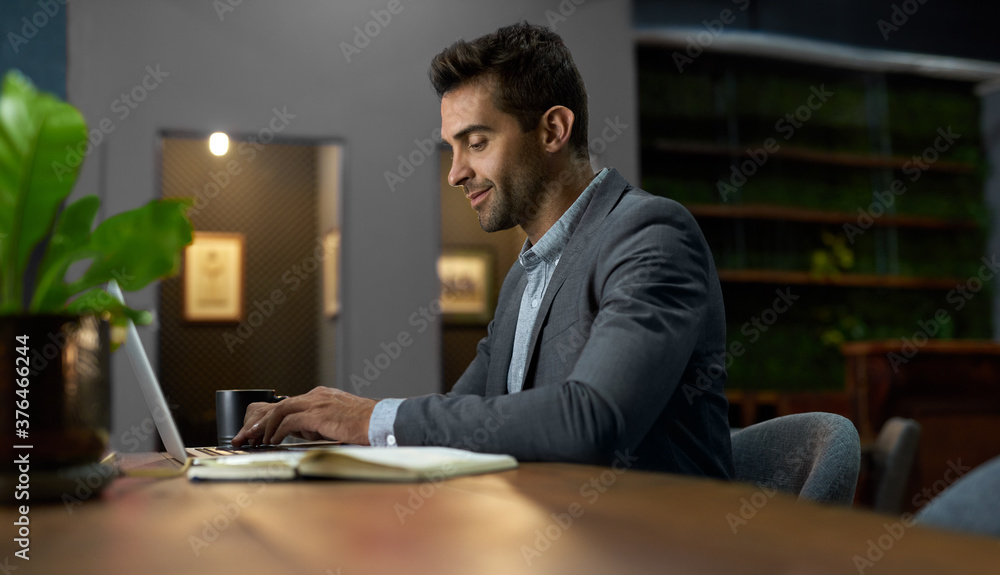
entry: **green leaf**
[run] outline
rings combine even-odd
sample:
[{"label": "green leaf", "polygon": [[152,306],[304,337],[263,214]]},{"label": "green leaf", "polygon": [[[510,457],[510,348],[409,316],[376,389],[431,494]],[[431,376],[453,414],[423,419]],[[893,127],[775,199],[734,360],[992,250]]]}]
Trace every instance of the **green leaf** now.
[{"label": "green leaf", "polygon": [[[138,290],[156,279],[178,273],[182,248],[192,241],[192,226],[185,213],[191,200],[154,201],[141,208],[109,218],[91,232],[100,202],[96,196],[85,196],[58,212],[76,182],[87,134],[85,121],[75,107],[37,89],[17,70],[5,74],[0,95],[0,314],[22,312],[24,308],[25,270],[36,245],[48,238],[48,245],[38,269],[29,308],[31,313],[93,313],[109,320],[115,328],[123,326],[129,317],[137,323],[149,323],[152,315],[126,307],[96,286],[115,278],[124,290]],[[72,263],[90,258],[90,265],[79,279],[67,285],[65,276]]]},{"label": "green leaf", "polygon": [[[87,256],[87,248],[94,219],[99,208],[100,201],[97,196],[90,195],[79,199],[65,208],[59,216],[55,230],[50,240],[44,257],[38,268],[36,284],[31,306],[33,308],[38,307],[40,302],[44,302],[51,288],[61,283],[70,265],[74,262]],[[55,302],[48,307],[55,307],[59,302]]]},{"label": "green leaf", "polygon": [[124,342],[126,335],[127,320],[132,319],[135,324],[140,325],[152,323],[152,316],[149,312],[136,310],[127,307],[104,290],[99,288],[95,288],[83,294],[66,307],[67,312],[76,315],[84,315],[91,314],[108,320],[111,326],[111,351],[115,351]]},{"label": "green leaf", "polygon": [[152,322],[152,314],[146,311],[135,310],[126,306],[101,288],[94,288],[81,295],[65,307],[70,314],[90,314],[100,316],[107,314],[119,319],[111,321],[115,325],[124,325],[126,317],[138,325],[144,325]]},{"label": "green leaf", "polygon": [[5,74],[0,95],[0,234],[4,237],[0,249],[0,313],[22,310],[23,276],[33,248],[51,232],[59,206],[71,192],[79,170],[79,159],[74,166],[67,155],[86,141],[86,125],[82,116],[72,105],[62,102],[53,96],[37,91],[30,81],[15,69]]},{"label": "green leaf", "polygon": [[142,207],[108,218],[93,231],[88,242],[73,253],[81,258],[88,257],[94,259],[81,278],[68,285],[61,281],[55,282],[47,289],[45,297],[31,311],[36,313],[57,310],[73,295],[115,279],[123,290],[132,291],[140,289],[159,278],[172,276],[179,272],[182,248],[192,241],[192,226],[185,213],[192,203],[189,199],[177,200],[171,199],[151,202]]}]

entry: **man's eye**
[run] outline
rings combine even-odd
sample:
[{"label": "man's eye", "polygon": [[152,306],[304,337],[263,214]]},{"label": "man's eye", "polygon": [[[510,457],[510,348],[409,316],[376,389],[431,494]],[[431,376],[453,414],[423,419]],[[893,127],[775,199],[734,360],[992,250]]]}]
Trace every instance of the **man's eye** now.
[{"label": "man's eye", "polygon": [[469,148],[473,150],[480,150],[484,148],[486,144],[485,140],[480,142],[472,143],[470,143]]}]

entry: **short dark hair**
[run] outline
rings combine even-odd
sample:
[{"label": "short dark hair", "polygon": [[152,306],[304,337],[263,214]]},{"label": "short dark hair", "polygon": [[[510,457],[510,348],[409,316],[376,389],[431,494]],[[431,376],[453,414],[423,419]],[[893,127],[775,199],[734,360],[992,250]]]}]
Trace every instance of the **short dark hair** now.
[{"label": "short dark hair", "polygon": [[536,128],[543,113],[554,106],[561,105],[571,110],[575,116],[569,142],[580,157],[587,157],[588,141],[588,117],[586,88],[569,51],[560,36],[550,29],[521,21],[471,41],[459,40],[433,58],[429,72],[430,80],[439,98],[462,85],[475,80],[487,80],[494,84],[493,99],[497,109],[516,118],[525,133]]}]

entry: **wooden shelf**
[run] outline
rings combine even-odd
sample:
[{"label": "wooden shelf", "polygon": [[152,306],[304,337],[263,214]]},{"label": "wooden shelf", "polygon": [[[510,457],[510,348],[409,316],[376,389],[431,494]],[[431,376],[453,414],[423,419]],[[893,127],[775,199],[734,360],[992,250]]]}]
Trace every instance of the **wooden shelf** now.
[{"label": "wooden shelf", "polygon": [[726,389],[725,394],[731,408],[736,410],[737,427],[746,427],[762,421],[761,412],[770,411],[774,418],[797,413],[817,412],[834,413],[848,418],[852,416],[851,398],[845,390],[805,391],[788,391],[737,389]]},{"label": "wooden shelf", "polygon": [[837,276],[815,276],[809,272],[777,270],[750,270],[718,269],[718,275],[721,281],[733,283],[751,283],[809,285],[823,285],[843,287],[884,287],[895,288],[949,290],[960,284],[962,280],[951,278],[934,278],[857,274],[844,274]]},{"label": "wooden shelf", "polygon": [[[785,206],[758,204],[693,204],[685,206],[695,217],[730,219],[751,219],[831,224],[857,223],[858,215],[847,212],[831,212],[813,209]],[[886,215],[874,219],[875,225],[941,230],[962,229],[975,229],[979,225],[973,220],[946,219],[914,215]]]},{"label": "wooden shelf", "polygon": [[[959,355],[968,354],[996,356],[1000,354],[1000,343],[990,340],[953,340],[931,339],[920,345],[920,349],[943,355]],[[885,340],[858,341],[841,344],[841,353],[846,357],[872,355],[885,355],[892,352],[902,353],[902,341],[898,339]]]},{"label": "wooden shelf", "polygon": [[[869,168],[901,168],[907,163],[912,161],[911,157],[871,155],[824,151],[783,145],[773,155],[783,159],[789,159],[830,165]],[[658,139],[652,144],[655,149],[666,152],[729,157],[748,157],[747,148],[755,149],[761,145],[725,146],[697,142]],[[975,167],[972,163],[941,160],[927,166],[929,171],[963,174],[974,173]]]}]

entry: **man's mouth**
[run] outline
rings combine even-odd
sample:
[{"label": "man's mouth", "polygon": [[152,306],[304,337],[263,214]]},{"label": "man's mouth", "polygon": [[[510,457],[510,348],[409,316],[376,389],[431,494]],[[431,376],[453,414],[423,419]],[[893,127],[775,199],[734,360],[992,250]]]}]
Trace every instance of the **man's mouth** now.
[{"label": "man's mouth", "polygon": [[492,190],[492,186],[491,186],[483,190],[472,193],[468,197],[471,202],[472,208],[476,208],[478,204],[484,201],[489,191]]}]

